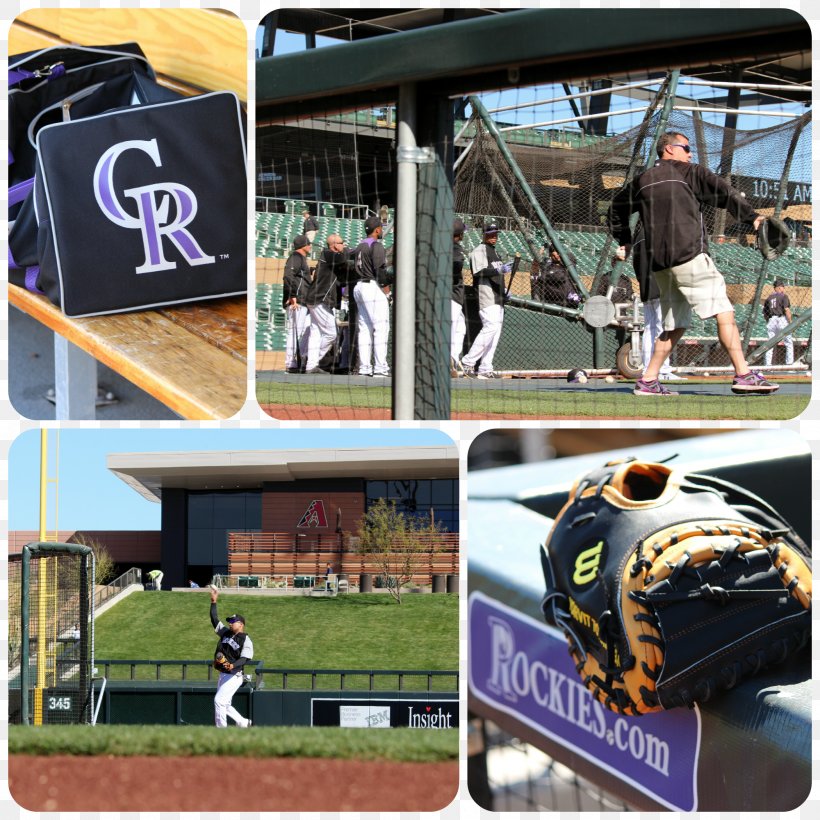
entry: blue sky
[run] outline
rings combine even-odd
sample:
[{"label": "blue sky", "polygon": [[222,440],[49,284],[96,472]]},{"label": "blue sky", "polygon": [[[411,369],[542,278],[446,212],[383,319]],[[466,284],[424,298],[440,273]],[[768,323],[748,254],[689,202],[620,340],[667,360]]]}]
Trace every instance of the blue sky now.
[{"label": "blue sky", "polygon": [[[58,529],[160,529],[160,505],[145,500],[106,468],[106,458],[109,453],[207,450],[433,446],[452,445],[452,440],[439,430],[323,429],[237,430],[61,430],[59,437],[59,474]],[[37,529],[39,525],[40,431],[32,430],[21,434],[12,445],[9,455],[9,530]],[[54,476],[55,431],[50,429],[48,442],[50,479]],[[49,493],[49,528],[53,530],[53,494]]]}]

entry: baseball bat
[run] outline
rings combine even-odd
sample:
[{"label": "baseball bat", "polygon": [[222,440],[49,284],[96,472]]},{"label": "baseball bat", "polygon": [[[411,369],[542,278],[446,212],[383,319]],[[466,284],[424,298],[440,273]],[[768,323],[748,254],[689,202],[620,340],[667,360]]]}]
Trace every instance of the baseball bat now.
[{"label": "baseball bat", "polygon": [[509,282],[505,292],[505,300],[509,295],[513,281],[519,267],[521,259],[520,253],[516,252],[511,271]]}]

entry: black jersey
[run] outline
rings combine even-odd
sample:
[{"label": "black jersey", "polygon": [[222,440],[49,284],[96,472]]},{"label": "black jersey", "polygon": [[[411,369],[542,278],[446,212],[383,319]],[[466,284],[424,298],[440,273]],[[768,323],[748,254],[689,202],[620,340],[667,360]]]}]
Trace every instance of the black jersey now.
[{"label": "black jersey", "polygon": [[763,311],[764,316],[767,320],[773,317],[781,317],[786,315],[786,310],[790,308],[790,301],[788,296],[784,293],[775,291],[766,298]]},{"label": "black jersey", "polygon": [[381,286],[391,285],[391,278],[388,273],[386,255],[384,247],[378,240],[372,237],[368,237],[359,244],[354,251],[355,257],[355,269],[358,281],[363,282],[375,281]]},{"label": "black jersey", "polygon": [[230,627],[222,623],[218,617],[216,604],[211,604],[210,615],[213,626],[219,638],[214,654],[215,658],[219,652],[234,666],[231,672],[239,672],[245,663],[253,658],[253,644],[249,635],[244,632],[234,633]]},{"label": "black jersey", "polygon": [[464,252],[460,242],[453,242],[453,283],[451,300],[463,306],[464,302],[464,282],[463,278],[464,256]]},{"label": "black jersey", "polygon": [[291,299],[296,298],[299,305],[304,305],[307,297],[308,288],[311,280],[311,274],[309,265],[305,256],[295,251],[286,259],[283,277],[283,307],[285,307]]}]

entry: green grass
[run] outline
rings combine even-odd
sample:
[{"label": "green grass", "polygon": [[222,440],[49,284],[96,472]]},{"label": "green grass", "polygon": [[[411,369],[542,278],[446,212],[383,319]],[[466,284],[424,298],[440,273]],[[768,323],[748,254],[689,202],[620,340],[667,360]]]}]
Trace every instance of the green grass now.
[{"label": "green grass", "polygon": [[[806,408],[810,399],[809,393],[799,395],[777,394],[769,396],[689,395],[668,398],[638,397],[631,394],[624,382],[619,390],[574,389],[514,390],[453,389],[451,410],[454,414],[473,414],[491,416],[531,416],[535,418],[593,418],[692,419],[783,420],[795,418]],[[390,407],[390,390],[386,388],[351,387],[336,385],[311,385],[308,389],[302,385],[260,381],[257,385],[257,398],[260,404],[290,405],[297,411],[300,405],[364,409]],[[686,385],[706,383],[691,379]]]},{"label": "green grass", "polygon": [[[249,594],[222,594],[217,607],[221,619],[237,611],[244,615],[254,646],[254,663],[264,660],[266,668],[389,670],[458,670],[458,595],[404,594],[400,606],[387,594],[348,594],[331,598],[300,596],[268,596]],[[217,640],[209,619],[210,598],[206,589],[199,593],[175,592],[135,592],[96,619],[95,654],[97,659],[211,660]],[[154,667],[141,669],[140,677],[146,679],[154,674]],[[127,677],[129,669],[112,670],[112,677]],[[407,681],[408,689],[426,685],[424,678],[414,687]],[[386,680],[384,685],[395,689],[395,680]],[[447,690],[455,686],[451,679],[445,679]],[[277,686],[276,681],[266,679],[266,686]],[[289,683],[298,688],[297,680]]]},{"label": "green grass", "polygon": [[366,409],[371,408],[391,408],[391,388],[387,386],[379,387],[354,386],[345,384],[330,385],[285,383],[272,381],[258,381],[256,387],[257,401],[262,405],[269,404],[331,406]]},{"label": "green grass", "polygon": [[593,390],[563,391],[550,390],[542,393],[492,390],[478,397],[471,391],[463,394],[454,391],[452,407],[454,413],[478,413],[533,416],[540,418],[619,418],[688,420],[697,419],[777,420],[795,418],[805,409],[809,401],[809,395],[737,396],[684,395],[676,397],[637,397],[627,392],[597,391]]},{"label": "green grass", "polygon": [[309,727],[256,727],[247,731],[211,727],[102,725],[94,726],[25,726],[9,726],[8,754],[100,756],[194,756],[211,755],[261,758],[268,757],[299,757],[426,762],[458,760],[458,729],[431,731],[397,728],[387,731]]}]

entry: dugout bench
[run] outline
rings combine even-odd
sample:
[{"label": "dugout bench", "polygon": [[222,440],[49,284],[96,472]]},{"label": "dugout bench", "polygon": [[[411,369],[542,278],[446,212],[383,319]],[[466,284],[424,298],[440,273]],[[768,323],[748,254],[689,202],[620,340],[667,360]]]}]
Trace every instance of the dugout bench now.
[{"label": "dugout bench", "polygon": [[[470,713],[533,745],[638,810],[785,811],[798,807],[808,796],[811,785],[811,650],[807,650],[693,710],[675,709],[656,715],[616,720],[615,735],[594,742],[595,724],[581,706],[570,707],[568,691],[579,693],[563,634],[546,626],[539,607],[545,591],[539,553],[555,516],[565,502],[570,484],[579,475],[619,456],[659,461],[677,453],[673,466],[733,481],[768,500],[809,544],[811,536],[811,454],[806,444],[792,431],[764,430],[722,434],[525,465],[472,472],[469,477],[468,652],[468,704]],[[550,672],[552,684],[562,683],[565,700],[555,709],[528,703],[527,670],[534,675],[537,662],[555,670],[566,663],[568,672]],[[472,795],[487,795],[486,752],[478,749],[468,764],[468,781]],[[498,686],[498,646],[512,659],[513,692]]]},{"label": "dugout bench", "polygon": [[[44,297],[9,284],[8,302],[54,332],[56,419],[86,419],[96,417],[97,361],[106,365],[186,419],[224,419],[236,414],[245,402],[247,390],[247,298],[235,297],[204,301],[176,307],[76,319],[68,318]],[[16,17],[8,33],[9,55],[66,44],[97,45],[134,40],[141,46],[162,84],[188,95],[216,89],[234,91],[244,103],[247,97],[247,34],[242,21],[226,11],[190,9],[95,9],[29,9]]]}]

